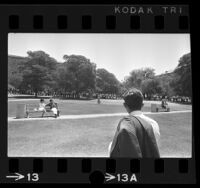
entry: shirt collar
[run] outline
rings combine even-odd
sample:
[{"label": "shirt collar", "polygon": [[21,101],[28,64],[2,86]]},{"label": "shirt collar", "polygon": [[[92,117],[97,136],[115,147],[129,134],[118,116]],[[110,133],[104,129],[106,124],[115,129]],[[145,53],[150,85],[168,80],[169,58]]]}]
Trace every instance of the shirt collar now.
[{"label": "shirt collar", "polygon": [[129,114],[132,115],[134,116],[135,115],[142,115],[143,114],[142,111],[138,110],[134,111],[133,111]]}]

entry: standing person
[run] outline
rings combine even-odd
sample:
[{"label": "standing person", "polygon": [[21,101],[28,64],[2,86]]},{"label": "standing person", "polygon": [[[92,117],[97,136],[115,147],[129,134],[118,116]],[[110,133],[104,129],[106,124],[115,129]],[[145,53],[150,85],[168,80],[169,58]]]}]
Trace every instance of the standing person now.
[{"label": "standing person", "polygon": [[97,103],[100,104],[101,102],[99,94],[98,96]]},{"label": "standing person", "polygon": [[56,119],[59,115],[59,111],[58,108],[57,103],[54,102],[53,99],[50,99],[50,103],[49,103],[44,107],[50,107],[50,112],[51,110],[54,114],[54,115]]},{"label": "standing person", "polygon": [[124,106],[129,115],[125,117],[120,120],[114,137],[112,142],[109,146],[109,153],[110,157],[114,157],[135,158],[150,158],[148,157],[159,158],[160,156],[158,146],[160,136],[159,127],[156,121],[144,115],[141,110],[143,105],[143,96],[141,92],[137,89],[132,89],[126,93],[124,97]]}]

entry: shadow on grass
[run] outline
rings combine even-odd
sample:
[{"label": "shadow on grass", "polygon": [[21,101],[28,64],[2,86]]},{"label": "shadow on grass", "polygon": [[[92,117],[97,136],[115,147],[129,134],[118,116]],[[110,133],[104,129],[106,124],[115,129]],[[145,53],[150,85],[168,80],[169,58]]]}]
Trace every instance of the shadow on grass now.
[{"label": "shadow on grass", "polygon": [[50,118],[55,118],[54,115],[44,115],[43,117],[41,116],[32,116],[28,118],[24,117],[25,118],[16,118],[16,117],[12,119],[32,119],[41,118],[45,118],[43,119],[47,118],[52,117]]}]

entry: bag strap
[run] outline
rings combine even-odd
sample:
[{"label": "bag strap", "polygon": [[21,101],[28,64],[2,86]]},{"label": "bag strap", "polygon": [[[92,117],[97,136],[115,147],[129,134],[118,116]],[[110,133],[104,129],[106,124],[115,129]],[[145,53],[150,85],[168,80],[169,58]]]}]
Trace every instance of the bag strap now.
[{"label": "bag strap", "polygon": [[[144,137],[143,139],[144,143],[147,138],[148,142],[153,148],[148,148],[148,150],[151,149],[151,153],[153,153],[153,156],[151,157],[155,157],[159,158],[160,156],[159,151],[156,140],[153,130],[152,126],[151,129],[148,128],[146,122],[144,121],[140,122],[142,121],[139,119],[142,119],[135,116],[130,116],[134,118],[131,118],[134,122],[135,123],[134,119],[138,120],[136,121],[139,122],[143,130]],[[150,138],[147,130],[150,130],[150,134],[154,137]],[[150,152],[146,152],[146,146],[145,148],[144,155],[147,155],[145,154],[149,155],[150,154],[146,154]]]}]

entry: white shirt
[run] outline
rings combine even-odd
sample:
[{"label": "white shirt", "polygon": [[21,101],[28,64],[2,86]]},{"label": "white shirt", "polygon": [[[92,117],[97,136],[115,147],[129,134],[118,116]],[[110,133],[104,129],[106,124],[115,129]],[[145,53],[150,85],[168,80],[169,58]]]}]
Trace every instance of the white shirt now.
[{"label": "white shirt", "polygon": [[160,144],[160,132],[158,123],[154,120],[146,116],[141,112],[143,111],[134,111],[129,114],[137,117],[138,116],[150,124],[151,124],[151,125],[153,129],[153,130],[156,140],[158,147]]},{"label": "white shirt", "polygon": [[39,108],[45,108],[45,103],[39,103]]}]

